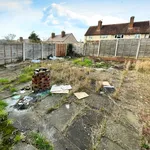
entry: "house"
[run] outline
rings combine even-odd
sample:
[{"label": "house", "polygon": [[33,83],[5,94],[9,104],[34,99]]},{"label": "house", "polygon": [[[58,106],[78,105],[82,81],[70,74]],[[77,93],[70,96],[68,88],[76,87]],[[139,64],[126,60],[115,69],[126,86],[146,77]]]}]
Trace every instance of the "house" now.
[{"label": "house", "polygon": [[85,34],[85,42],[90,41],[96,41],[108,39],[110,40],[111,39],[121,38],[126,39],[146,38],[150,38],[150,21],[148,21],[134,22],[134,16],[132,16],[129,23],[113,24],[106,25],[102,25],[102,20],[98,21],[98,25],[97,26],[93,26],[89,27],[89,28]]},{"label": "house", "polygon": [[53,33],[52,32],[51,37],[46,41],[50,43],[61,44],[70,44],[77,43],[77,41],[75,37],[72,33],[68,34],[65,33],[65,31],[62,31],[60,35],[55,35],[55,33]]}]

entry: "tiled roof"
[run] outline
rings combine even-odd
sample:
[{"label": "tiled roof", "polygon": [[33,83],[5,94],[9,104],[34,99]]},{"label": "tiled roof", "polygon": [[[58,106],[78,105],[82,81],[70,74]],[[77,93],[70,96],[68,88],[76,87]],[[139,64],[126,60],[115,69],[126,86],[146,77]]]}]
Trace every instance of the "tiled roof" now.
[{"label": "tiled roof", "polygon": [[97,27],[99,26],[93,26],[89,27],[89,28],[86,33],[85,36],[96,35],[109,35],[124,34],[145,34],[150,33],[150,22],[148,21],[144,21],[142,22],[134,22],[133,27],[133,29],[128,29],[129,23],[118,24],[102,25],[102,28],[99,30],[97,30]]},{"label": "tiled roof", "polygon": [[63,37],[60,35],[55,35],[55,37],[53,38],[50,37],[48,40],[50,42],[64,42],[71,34],[72,33],[68,34],[64,34],[66,35]]}]

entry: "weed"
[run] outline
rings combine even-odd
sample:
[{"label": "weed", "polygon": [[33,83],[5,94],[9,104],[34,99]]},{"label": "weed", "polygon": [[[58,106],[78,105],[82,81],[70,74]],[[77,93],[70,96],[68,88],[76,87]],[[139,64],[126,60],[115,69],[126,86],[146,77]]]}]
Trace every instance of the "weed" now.
[{"label": "weed", "polygon": [[0,101],[0,110],[1,110],[5,109],[8,105],[8,104],[1,100]]},{"label": "weed", "polygon": [[31,81],[32,77],[33,74],[35,69],[41,66],[39,65],[41,64],[33,64],[29,66],[28,66],[23,69],[21,74],[19,75],[18,79],[18,83],[27,83],[25,82]]},{"label": "weed", "polygon": [[121,75],[121,77],[120,81],[119,86],[113,94],[112,97],[116,99],[117,100],[119,100],[118,97],[122,86],[124,82],[124,80],[127,75],[128,71],[126,70],[124,70]]},{"label": "weed", "polygon": [[16,143],[20,142],[23,138],[23,137],[21,134],[17,134],[14,139],[15,144]]},{"label": "weed", "polygon": [[0,78],[0,84],[6,84],[10,82],[7,78]]},{"label": "weed", "polygon": [[18,78],[18,82],[21,83],[25,83],[31,80],[32,78],[32,76],[27,74],[21,74]]},{"label": "weed", "polygon": [[109,63],[101,62],[97,62],[94,66],[94,67],[99,68],[103,68],[107,69],[108,68],[111,66]]},{"label": "weed", "polygon": [[84,66],[88,67],[92,66],[93,63],[91,62],[93,61],[87,58],[79,58],[74,60],[73,59],[73,63],[81,66]]},{"label": "weed", "polygon": [[144,143],[140,146],[143,148],[148,149],[150,148],[148,144]]},{"label": "weed", "polygon": [[10,92],[12,93],[17,92],[17,89],[14,87],[10,87]]},{"label": "weed", "polygon": [[136,62],[135,67],[136,71],[143,72],[149,72],[150,70],[150,61],[140,61],[140,60]]},{"label": "weed", "polygon": [[32,144],[36,146],[37,149],[42,150],[54,150],[54,149],[53,145],[44,138],[41,134],[34,132],[32,132],[31,135]]}]

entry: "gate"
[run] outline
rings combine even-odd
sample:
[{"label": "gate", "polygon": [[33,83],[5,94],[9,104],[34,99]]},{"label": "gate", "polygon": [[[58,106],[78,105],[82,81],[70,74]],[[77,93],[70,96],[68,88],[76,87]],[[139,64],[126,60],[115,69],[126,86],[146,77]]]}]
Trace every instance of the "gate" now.
[{"label": "gate", "polygon": [[67,46],[67,44],[56,44],[56,57],[62,57],[66,56]]}]

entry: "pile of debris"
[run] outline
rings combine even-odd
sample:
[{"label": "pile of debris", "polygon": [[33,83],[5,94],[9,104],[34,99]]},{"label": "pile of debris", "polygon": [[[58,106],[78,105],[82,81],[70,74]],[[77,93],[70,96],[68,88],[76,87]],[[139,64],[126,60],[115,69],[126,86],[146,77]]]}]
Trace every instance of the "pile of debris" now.
[{"label": "pile of debris", "polygon": [[49,70],[45,68],[38,68],[40,69],[35,69],[34,74],[32,78],[32,90],[35,92],[39,92],[44,91],[50,89],[50,70]]}]

